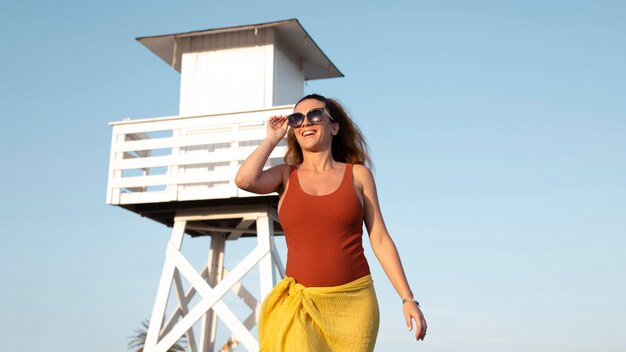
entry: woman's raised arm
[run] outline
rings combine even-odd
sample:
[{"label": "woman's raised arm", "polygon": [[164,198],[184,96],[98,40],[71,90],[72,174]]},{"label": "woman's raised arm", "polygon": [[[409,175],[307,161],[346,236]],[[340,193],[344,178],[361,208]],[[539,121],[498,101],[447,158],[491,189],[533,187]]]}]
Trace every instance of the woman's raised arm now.
[{"label": "woman's raised arm", "polygon": [[267,136],[261,143],[246,159],[240,167],[235,178],[235,182],[238,187],[247,191],[260,194],[266,194],[280,190],[283,182],[283,174],[287,167],[286,165],[277,165],[264,171],[263,168],[271,153],[276,146],[287,133],[288,125],[286,116],[279,115],[270,117],[267,122]]}]

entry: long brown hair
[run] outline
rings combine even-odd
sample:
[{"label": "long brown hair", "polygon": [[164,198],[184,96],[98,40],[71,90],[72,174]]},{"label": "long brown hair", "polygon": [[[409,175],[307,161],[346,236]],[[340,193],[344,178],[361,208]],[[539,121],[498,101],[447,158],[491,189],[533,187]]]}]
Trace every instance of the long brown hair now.
[{"label": "long brown hair", "polygon": [[[341,104],[335,100],[316,94],[311,94],[304,97],[297,102],[296,106],[304,100],[313,99],[324,103],[327,110],[334,120],[340,126],[338,134],[333,137],[331,151],[333,159],[338,162],[360,164],[371,167],[372,163],[368,153],[368,149],[366,141],[358,127],[347,114]],[[284,159],[287,164],[298,165],[303,162],[303,155],[302,150],[296,139],[293,129],[290,128],[287,135],[287,150]]]}]

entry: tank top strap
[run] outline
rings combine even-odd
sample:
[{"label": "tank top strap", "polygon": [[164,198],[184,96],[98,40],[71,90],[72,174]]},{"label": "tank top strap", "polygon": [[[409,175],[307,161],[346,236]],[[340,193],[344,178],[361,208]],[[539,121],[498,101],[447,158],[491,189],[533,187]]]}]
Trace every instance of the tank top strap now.
[{"label": "tank top strap", "polygon": [[293,173],[297,170],[297,166],[295,165],[290,165],[289,178],[291,179],[293,177]]},{"label": "tank top strap", "polygon": [[300,187],[297,172],[298,167],[295,165],[290,165],[289,178],[288,191],[291,189],[299,189]]},{"label": "tank top strap", "polygon": [[353,183],[353,165],[355,164],[350,163],[346,163],[346,169],[344,173],[344,175],[341,186],[342,188],[347,185],[345,184],[352,185]]}]

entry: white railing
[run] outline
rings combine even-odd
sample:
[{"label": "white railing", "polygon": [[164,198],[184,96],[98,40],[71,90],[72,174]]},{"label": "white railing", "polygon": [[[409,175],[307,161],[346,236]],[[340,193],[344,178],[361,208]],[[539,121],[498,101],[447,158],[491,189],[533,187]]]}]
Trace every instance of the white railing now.
[{"label": "white railing", "polygon": [[[286,115],[292,111],[292,106],[282,106],[268,109],[216,115],[185,117],[181,116],[112,122],[112,139],[106,204],[131,204],[243,197],[251,197],[256,195],[238,189],[234,183],[234,177],[240,164],[259,144],[266,136],[265,122],[271,115]],[[266,167],[282,163],[287,142],[283,140],[271,154]]]}]

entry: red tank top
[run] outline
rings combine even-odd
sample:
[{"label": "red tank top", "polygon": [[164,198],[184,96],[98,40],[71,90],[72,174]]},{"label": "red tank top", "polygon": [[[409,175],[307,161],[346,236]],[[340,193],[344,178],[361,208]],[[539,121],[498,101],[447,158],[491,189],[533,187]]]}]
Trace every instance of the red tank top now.
[{"label": "red tank top", "polygon": [[291,277],[306,287],[327,287],[345,284],[369,274],[370,270],[364,254],[362,243],[363,207],[359,199],[353,183],[353,164],[347,164],[342,181],[338,189],[327,195],[316,196],[305,193],[300,186],[296,166],[291,166],[288,188],[283,197],[279,214],[280,223],[284,230],[288,251],[286,269],[286,275]]}]

